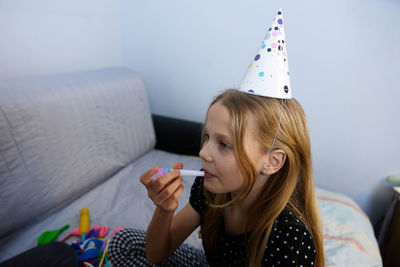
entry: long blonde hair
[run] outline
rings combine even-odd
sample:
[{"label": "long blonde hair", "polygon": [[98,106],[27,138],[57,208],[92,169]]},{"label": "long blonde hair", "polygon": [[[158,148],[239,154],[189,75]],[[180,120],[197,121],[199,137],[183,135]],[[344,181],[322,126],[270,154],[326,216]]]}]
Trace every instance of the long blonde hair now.
[{"label": "long blonde hair", "polygon": [[232,123],[232,133],[234,154],[241,174],[245,178],[242,190],[233,200],[229,194],[214,194],[203,188],[210,207],[206,213],[201,226],[201,233],[205,247],[214,251],[218,228],[220,224],[224,207],[230,206],[237,201],[241,201],[248,195],[254,184],[256,175],[256,170],[244,148],[244,134],[250,122],[255,126],[251,128],[256,139],[267,153],[272,145],[278,125],[282,104],[283,108],[280,126],[272,150],[279,149],[285,151],[287,158],[282,168],[268,179],[251,208],[247,221],[246,228],[248,235],[247,261],[249,266],[260,266],[272,226],[275,220],[285,207],[289,209],[301,219],[314,239],[316,251],[316,259],[315,266],[324,267],[323,234],[315,195],[311,157],[311,146],[305,114],[300,104],[294,99],[287,99],[284,104],[278,99],[253,95],[230,89],[217,96],[210,106],[218,102],[228,109]]}]

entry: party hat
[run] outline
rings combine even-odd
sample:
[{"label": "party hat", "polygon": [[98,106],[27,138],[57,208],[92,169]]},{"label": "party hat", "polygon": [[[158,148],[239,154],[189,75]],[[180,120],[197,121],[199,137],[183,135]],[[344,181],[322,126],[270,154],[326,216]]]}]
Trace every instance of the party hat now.
[{"label": "party hat", "polygon": [[256,55],[242,81],[238,90],[262,96],[284,99],[292,98],[288,65],[285,35],[281,10],[279,10],[271,26],[268,30],[263,42],[262,42]]}]

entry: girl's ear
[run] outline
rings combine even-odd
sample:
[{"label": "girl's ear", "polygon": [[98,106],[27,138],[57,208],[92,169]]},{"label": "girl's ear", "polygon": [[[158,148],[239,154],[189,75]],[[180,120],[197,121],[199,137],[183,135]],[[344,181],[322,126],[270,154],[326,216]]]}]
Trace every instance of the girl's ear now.
[{"label": "girl's ear", "polygon": [[284,164],[286,159],[286,154],[283,150],[277,149],[279,150],[273,150],[267,157],[264,162],[263,167],[262,173],[265,175],[271,175],[279,171]]}]

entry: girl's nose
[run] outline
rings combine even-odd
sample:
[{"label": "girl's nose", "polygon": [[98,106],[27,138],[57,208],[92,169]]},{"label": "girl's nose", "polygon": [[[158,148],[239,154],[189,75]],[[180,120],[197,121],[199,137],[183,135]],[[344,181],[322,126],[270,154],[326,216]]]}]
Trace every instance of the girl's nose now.
[{"label": "girl's nose", "polygon": [[199,153],[200,158],[204,161],[210,162],[211,161],[211,157],[209,152],[207,148],[207,143],[209,142],[205,142],[202,147]]}]

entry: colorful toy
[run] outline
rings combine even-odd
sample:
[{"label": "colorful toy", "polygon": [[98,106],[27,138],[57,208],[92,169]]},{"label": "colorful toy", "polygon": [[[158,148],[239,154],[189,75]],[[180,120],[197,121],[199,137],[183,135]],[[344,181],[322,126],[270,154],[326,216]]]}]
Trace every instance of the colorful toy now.
[{"label": "colorful toy", "polygon": [[61,228],[56,230],[48,231],[45,232],[40,235],[38,241],[38,245],[42,245],[48,243],[49,243],[55,240],[60,233],[69,228],[69,225],[67,224]]},{"label": "colorful toy", "polygon": [[99,266],[102,266],[104,259],[106,255],[108,249],[109,241],[107,240],[103,242],[106,242],[106,244],[105,248],[103,252],[102,258],[101,258]]},{"label": "colorful toy", "polygon": [[126,229],[126,227],[119,227],[115,229],[112,235],[113,236],[119,232],[120,231]]},{"label": "colorful toy", "polygon": [[[109,228],[108,226],[104,226],[98,225],[89,229],[88,233],[87,233],[85,238],[103,238],[108,234]],[[65,242],[67,240],[71,237],[74,236],[78,237],[81,236],[79,232],[80,229],[78,228],[74,228],[68,235],[61,240],[61,242]]]},{"label": "colorful toy", "polygon": [[[73,242],[70,246],[74,249],[79,261],[80,266],[86,266],[101,267],[105,266],[109,267],[110,265],[107,255],[108,248],[110,239],[103,240],[107,235],[109,231],[109,227],[107,226],[97,225],[89,229],[90,218],[89,215],[89,208],[83,208],[80,212],[80,217],[79,228],[74,229],[64,238],[61,241],[65,242],[69,238],[73,236],[82,236],[81,240],[77,240]],[[114,235],[121,230],[125,229],[125,227],[119,227],[114,230],[113,235]]]},{"label": "colorful toy", "polygon": [[79,233],[79,228],[74,228],[76,229],[71,230],[70,234],[69,234],[60,241],[63,242],[64,242],[68,239],[73,236],[80,236]]},{"label": "colorful toy", "polygon": [[99,225],[92,227],[89,231],[89,232],[94,230],[98,231],[98,236],[95,237],[98,237],[103,238],[108,234],[109,228],[108,226],[104,226]]},{"label": "colorful toy", "polygon": [[80,212],[80,218],[79,233],[82,237],[82,241],[83,243],[85,239],[85,235],[88,233],[89,229],[90,220],[89,213],[89,209],[87,208],[82,208]]},{"label": "colorful toy", "polygon": [[78,256],[78,260],[81,261],[86,261],[91,259],[96,258],[100,251],[98,248],[88,248],[82,253]]},{"label": "colorful toy", "polygon": [[[75,251],[79,260],[80,266],[86,266],[101,267],[105,266],[109,267],[110,265],[108,257],[108,250],[110,239],[101,240],[108,234],[109,228],[110,227],[98,225],[91,228],[86,235],[86,240],[77,240],[70,244]],[[79,228],[75,228],[77,229],[72,230],[70,235],[75,235],[79,236]],[[114,230],[113,235],[114,235],[121,230],[125,229],[125,227],[119,227]]]},{"label": "colorful toy", "polygon": [[99,236],[99,230],[93,229],[92,229],[86,234],[86,238],[98,238]]},{"label": "colorful toy", "polygon": [[99,237],[103,238],[107,235],[109,231],[109,227],[108,226],[105,226],[101,227],[101,228],[99,232]]},{"label": "colorful toy", "polygon": [[107,256],[105,258],[106,266],[109,267],[110,267],[110,266]]}]

